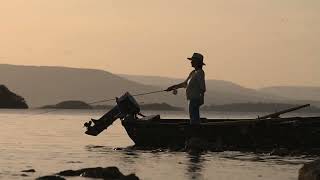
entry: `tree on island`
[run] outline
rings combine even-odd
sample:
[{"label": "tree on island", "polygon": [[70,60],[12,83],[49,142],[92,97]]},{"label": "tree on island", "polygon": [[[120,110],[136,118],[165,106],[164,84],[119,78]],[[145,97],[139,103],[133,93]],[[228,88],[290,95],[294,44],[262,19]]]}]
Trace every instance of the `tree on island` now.
[{"label": "tree on island", "polygon": [[0,108],[20,109],[27,109],[28,107],[28,106],[24,98],[12,92],[4,85],[0,85]]}]

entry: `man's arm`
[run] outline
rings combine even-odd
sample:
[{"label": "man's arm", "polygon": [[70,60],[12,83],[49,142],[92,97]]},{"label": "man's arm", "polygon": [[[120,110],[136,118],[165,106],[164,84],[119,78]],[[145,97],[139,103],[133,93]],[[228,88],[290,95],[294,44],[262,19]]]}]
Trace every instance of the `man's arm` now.
[{"label": "man's arm", "polygon": [[199,71],[199,73],[197,77],[198,81],[199,81],[200,89],[200,105],[204,104],[204,94],[206,91],[205,76],[205,75],[204,71]]},{"label": "man's arm", "polygon": [[198,76],[199,78],[200,90],[202,94],[203,95],[206,91],[205,75],[204,71],[201,71],[200,76]]},{"label": "man's arm", "polygon": [[199,87],[200,91],[200,95],[203,96],[206,91],[205,76],[204,71],[202,70],[198,70],[200,71],[197,71],[195,75],[195,79],[197,80]]},{"label": "man's arm", "polygon": [[169,91],[181,88],[186,88],[187,86],[188,80],[190,79],[193,72],[193,70],[189,75],[187,79],[183,82],[169,87],[164,91]]},{"label": "man's arm", "polygon": [[169,91],[181,88],[186,88],[187,86],[187,80],[183,82],[175,85],[173,85],[167,88],[165,91]]}]

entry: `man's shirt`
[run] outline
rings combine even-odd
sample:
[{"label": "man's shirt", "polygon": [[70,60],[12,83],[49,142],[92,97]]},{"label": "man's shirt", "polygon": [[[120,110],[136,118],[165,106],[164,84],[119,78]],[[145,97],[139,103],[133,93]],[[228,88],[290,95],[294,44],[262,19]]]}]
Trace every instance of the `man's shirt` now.
[{"label": "man's shirt", "polygon": [[197,69],[199,70],[193,70],[189,75],[189,76],[186,81],[187,81],[186,94],[188,100],[193,99],[202,99],[203,101],[204,95],[205,90],[206,92],[205,78],[205,74],[203,70],[201,69]]}]

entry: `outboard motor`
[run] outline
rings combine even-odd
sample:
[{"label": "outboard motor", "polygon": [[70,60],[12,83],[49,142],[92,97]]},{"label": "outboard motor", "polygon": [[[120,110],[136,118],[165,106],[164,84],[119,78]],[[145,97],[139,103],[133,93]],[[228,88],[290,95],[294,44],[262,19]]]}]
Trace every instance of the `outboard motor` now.
[{"label": "outboard motor", "polygon": [[96,136],[109,127],[113,122],[119,118],[122,119],[127,116],[129,115],[133,115],[134,116],[140,112],[140,108],[139,105],[133,97],[129,92],[127,92],[119,98],[116,98],[116,101],[117,105],[99,119],[97,120],[93,119],[90,121],[85,123],[84,126],[88,129],[85,133],[89,135]]}]

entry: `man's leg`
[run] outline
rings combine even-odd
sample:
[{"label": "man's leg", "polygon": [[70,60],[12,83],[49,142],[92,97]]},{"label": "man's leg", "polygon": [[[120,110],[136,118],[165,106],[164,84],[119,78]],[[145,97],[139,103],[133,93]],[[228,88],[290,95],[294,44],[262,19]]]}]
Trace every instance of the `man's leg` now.
[{"label": "man's leg", "polygon": [[200,124],[200,119],[199,106],[200,108],[199,100],[197,100],[191,99],[189,102],[189,110],[190,120],[190,124]]}]

